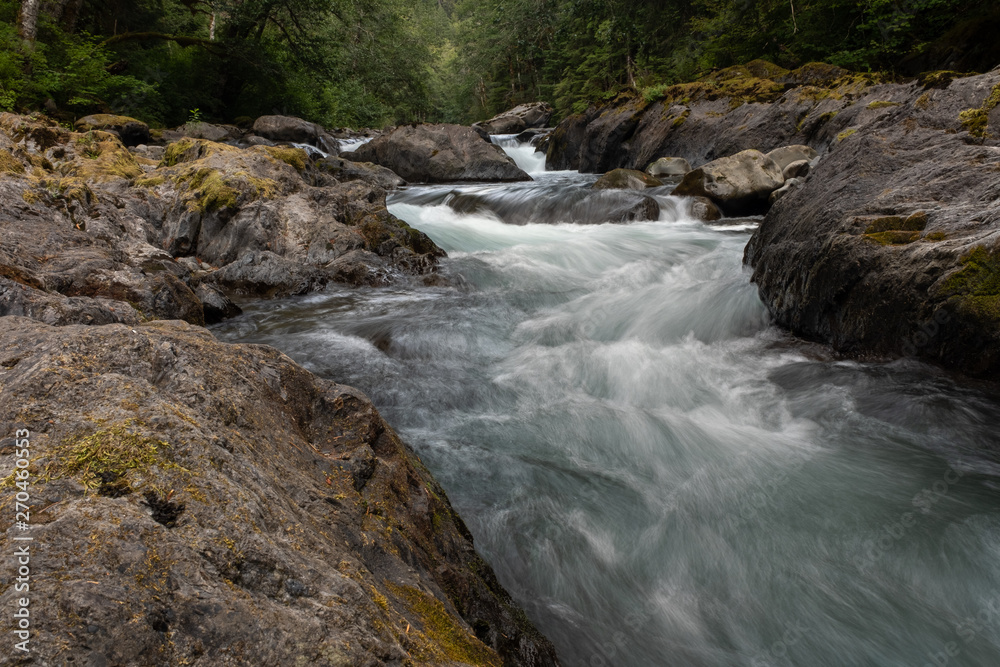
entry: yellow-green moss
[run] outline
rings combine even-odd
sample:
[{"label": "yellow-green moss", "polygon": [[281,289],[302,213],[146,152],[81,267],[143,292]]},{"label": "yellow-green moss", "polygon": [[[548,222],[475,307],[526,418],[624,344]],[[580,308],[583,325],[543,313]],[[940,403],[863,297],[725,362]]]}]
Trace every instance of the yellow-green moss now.
[{"label": "yellow-green moss", "polygon": [[448,661],[480,666],[501,667],[501,662],[497,655],[458,623],[447,611],[441,601],[411,586],[399,586],[386,581],[387,586],[394,595],[404,601],[412,615],[416,617],[422,627],[422,631],[432,645],[432,648]]},{"label": "yellow-green moss", "polygon": [[58,477],[69,474],[79,477],[86,487],[95,487],[102,481],[102,476],[110,475],[117,479],[133,471],[143,472],[152,466],[167,464],[166,453],[170,446],[164,441],[149,437],[137,432],[134,420],[127,420],[85,435],[80,435],[64,439],[54,459],[48,463],[46,472],[48,477]]},{"label": "yellow-green moss", "polygon": [[942,292],[957,299],[960,308],[969,312],[980,319],[995,323],[1000,321],[1000,246],[995,246],[989,250],[981,245],[974,248],[960,259],[963,268],[949,276],[943,284]]},{"label": "yellow-green moss", "polygon": [[878,218],[870,222],[864,234],[871,234],[889,231],[899,231],[916,232],[923,231],[927,223],[927,218],[926,213],[919,211],[905,218],[901,216],[892,215]]},{"label": "yellow-green moss", "polygon": [[154,176],[148,176],[136,178],[135,185],[139,187],[143,187],[152,188],[162,184],[166,181],[166,177],[159,175]]},{"label": "yellow-green moss", "polygon": [[24,165],[13,156],[11,152],[0,148],[0,173],[19,174],[23,174],[25,170]]},{"label": "yellow-green moss", "polygon": [[671,127],[676,129],[684,124],[690,115],[690,109],[686,109],[685,111],[675,118],[671,125]]},{"label": "yellow-green moss", "polygon": [[873,101],[866,107],[871,110],[900,106],[900,103],[896,102],[886,101]]},{"label": "yellow-green moss", "polygon": [[264,149],[269,155],[276,159],[286,163],[293,167],[300,172],[305,169],[308,157],[305,150],[298,148],[265,146]]},{"label": "yellow-green moss", "polygon": [[925,92],[915,101],[914,105],[916,109],[921,110],[925,110],[929,108],[931,95],[929,92]]},{"label": "yellow-green moss", "polygon": [[964,129],[968,131],[971,135],[983,139],[986,135],[989,113],[1000,104],[1000,84],[997,84],[986,98],[980,108],[963,110],[959,115],[959,119]]},{"label": "yellow-green moss", "polygon": [[219,153],[235,153],[243,150],[232,146],[202,139],[184,138],[176,142],[172,143],[166,147],[162,164],[164,166],[171,167],[181,163],[195,161]]},{"label": "yellow-green moss", "polygon": [[969,76],[972,74],[946,70],[941,70],[937,71],[927,72],[920,75],[917,80],[919,85],[926,89],[935,88],[946,88],[955,79]]},{"label": "yellow-green moss", "polygon": [[905,245],[916,241],[920,237],[919,232],[911,232],[895,230],[881,232],[868,234],[864,235],[866,239],[883,245]]},{"label": "yellow-green moss", "polygon": [[131,117],[108,114],[96,114],[86,117],[91,120],[84,122],[84,119],[77,120],[75,127],[83,131],[113,127],[122,127],[128,124],[133,123],[146,125],[140,121]]},{"label": "yellow-green moss", "polygon": [[923,237],[923,240],[934,242],[944,241],[947,237],[946,233],[938,231],[927,234]]},{"label": "yellow-green moss", "polygon": [[839,142],[844,140],[848,138],[857,132],[856,128],[852,128],[842,132],[837,135],[837,141]]}]

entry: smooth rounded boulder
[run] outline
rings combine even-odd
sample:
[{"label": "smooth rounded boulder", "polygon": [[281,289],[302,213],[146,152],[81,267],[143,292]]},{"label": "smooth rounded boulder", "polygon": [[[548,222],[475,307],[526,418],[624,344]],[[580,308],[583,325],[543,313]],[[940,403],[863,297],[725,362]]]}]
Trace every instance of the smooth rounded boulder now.
[{"label": "smooth rounded boulder", "polygon": [[646,173],[654,177],[663,176],[683,176],[687,173],[692,170],[688,161],[684,158],[670,157],[663,157],[651,163],[646,169]]},{"label": "smooth rounded boulder", "polygon": [[636,170],[622,169],[615,169],[605,174],[592,186],[594,190],[612,189],[642,190],[651,187],[655,187],[663,185],[661,181],[645,173]]},{"label": "smooth rounded boulder", "polygon": [[804,160],[798,160],[785,166],[782,173],[786,181],[793,178],[803,178],[808,175],[811,169],[811,162]]},{"label": "smooth rounded boulder", "polygon": [[816,158],[818,155],[817,151],[806,145],[791,145],[778,148],[767,153],[767,157],[771,159],[783,170],[792,163],[804,160],[808,162]]},{"label": "smooth rounded boulder", "polygon": [[446,124],[421,124],[401,126],[372,140],[350,153],[344,153],[342,157],[358,162],[370,162],[387,168],[409,182],[511,182],[532,180],[499,146],[486,142],[470,127]]},{"label": "smooth rounded boulder", "polygon": [[751,149],[712,161],[688,173],[671,194],[678,196],[709,197],[726,215],[749,215],[767,212],[769,195],[784,184],[781,168],[774,161],[759,151]]}]

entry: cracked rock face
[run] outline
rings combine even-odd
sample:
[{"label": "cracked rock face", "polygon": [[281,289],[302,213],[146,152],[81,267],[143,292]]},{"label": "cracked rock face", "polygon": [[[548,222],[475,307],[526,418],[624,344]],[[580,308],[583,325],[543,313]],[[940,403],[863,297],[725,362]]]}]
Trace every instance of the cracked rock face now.
[{"label": "cracked rock face", "polygon": [[[521,614],[473,548],[471,536],[430,474],[359,391],[315,377],[267,346],[222,344],[204,329],[177,321],[127,325],[53,327],[21,316],[0,318],[0,420],[5,426],[0,448],[6,471],[14,459],[14,429],[30,429],[33,567],[31,615],[34,664],[118,665],[289,665],[557,665],[554,651]],[[0,603],[11,609],[16,592],[5,585]],[[3,533],[4,549],[12,549],[13,527]],[[0,629],[10,632],[11,615],[3,616]]]}]

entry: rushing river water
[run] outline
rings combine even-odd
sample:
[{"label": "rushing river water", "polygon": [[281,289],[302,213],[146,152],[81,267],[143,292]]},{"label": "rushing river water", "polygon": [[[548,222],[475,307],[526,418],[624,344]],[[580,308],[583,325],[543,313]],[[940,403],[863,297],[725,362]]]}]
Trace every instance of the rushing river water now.
[{"label": "rushing river water", "polygon": [[[744,227],[709,227],[686,218],[682,202],[661,196],[661,221],[620,225],[559,224],[551,202],[578,201],[594,178],[568,172],[543,174],[527,148],[507,147],[537,177],[532,184],[411,187],[390,197],[390,210],[429,235],[450,253],[443,270],[464,280],[461,288],[336,289],[299,299],[251,304],[246,315],[215,329],[226,339],[273,344],[318,374],[362,388],[432,470],[475,535],[477,547],[539,628],[554,642],[565,666],[892,665],[1000,665],[1000,397],[995,389],[959,380],[917,362],[864,363],[835,359],[825,347],[797,340],[772,326],[740,260],[751,230]],[[549,223],[505,224],[478,205],[461,214],[446,204],[472,199],[489,208],[542,212]]]}]

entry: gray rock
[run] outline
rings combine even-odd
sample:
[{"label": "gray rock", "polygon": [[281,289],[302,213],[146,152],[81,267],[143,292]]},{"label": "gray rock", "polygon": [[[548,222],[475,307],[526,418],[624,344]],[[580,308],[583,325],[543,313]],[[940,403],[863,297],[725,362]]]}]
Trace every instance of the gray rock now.
[{"label": "gray rock", "polygon": [[623,223],[655,220],[659,218],[660,211],[659,204],[652,197],[628,190],[598,190],[591,193],[582,200],[573,205],[569,213],[569,221],[582,224]]},{"label": "gray rock", "polygon": [[348,181],[359,180],[367,182],[387,190],[391,190],[406,185],[406,181],[388,168],[368,162],[357,162],[339,157],[331,157],[318,160],[315,164],[315,169],[322,174],[328,175],[339,181]]},{"label": "gray rock", "polygon": [[783,170],[791,164],[800,161],[810,161],[816,158],[818,154],[816,150],[807,145],[792,145],[778,148],[767,153],[767,156],[777,163],[779,168]]},{"label": "gray rock", "polygon": [[234,141],[240,139],[244,133],[238,127],[230,125],[220,125],[203,122],[190,122],[177,128],[176,131],[183,137],[188,137],[202,139],[217,142]]},{"label": "gray rock", "polygon": [[475,124],[489,134],[515,134],[520,133],[530,128],[545,128],[554,112],[553,108],[545,102],[534,102],[536,103],[523,104],[500,114],[487,121]]},{"label": "gray rock", "polygon": [[[997,323],[996,266],[1000,266],[1000,182],[996,179],[995,156],[1000,145],[995,139],[973,140],[961,130],[960,112],[980,107],[1000,80],[1000,72],[954,79],[944,87],[926,90],[916,85],[885,84],[854,103],[859,115],[845,109],[843,126],[857,129],[847,142],[830,137],[830,148],[795,195],[782,201],[768,213],[746,247],[745,260],[753,269],[753,279],[776,322],[809,339],[826,341],[843,353],[867,356],[916,356],[978,377],[1000,378],[1000,328]],[[891,120],[873,112],[860,117],[871,101],[897,101]]]},{"label": "gray rock", "polygon": [[809,173],[811,169],[811,162],[806,160],[800,160],[793,162],[784,167],[782,174],[787,183],[788,179],[796,178],[805,178]]},{"label": "gray rock", "polygon": [[647,174],[636,170],[616,169],[604,175],[592,186],[594,190],[607,189],[616,189],[643,190],[650,187],[658,187],[663,185],[663,183]]},{"label": "gray rock", "polygon": [[710,198],[728,215],[738,215],[758,213],[766,209],[768,198],[772,192],[783,185],[784,180],[777,164],[759,151],[750,149],[706,164],[688,173],[672,193],[677,196],[701,196]]},{"label": "gray rock", "polygon": [[[32,537],[44,547],[44,576],[60,583],[31,598],[34,664],[166,665],[404,664],[412,655],[442,655],[441,636],[465,658],[456,662],[554,667],[559,664],[552,646],[535,630],[475,551],[470,533],[426,468],[360,391],[313,376],[272,347],[221,344],[207,330],[180,322],[51,327],[23,317],[1,317],[0,334],[0,422],[30,430],[32,459],[40,472],[32,478]],[[10,609],[19,594],[9,585],[0,594],[0,604]],[[80,466],[78,457],[100,445],[102,456]]]},{"label": "gray rock", "polygon": [[125,146],[133,146],[150,142],[150,134],[148,124],[133,118],[108,114],[93,114],[79,119],[73,124],[77,131],[84,132],[99,130],[110,132],[119,137]]},{"label": "gray rock", "polygon": [[401,126],[372,140],[351,153],[345,153],[342,157],[361,162],[370,162],[386,167],[409,182],[445,182],[478,181],[505,182],[531,180],[500,147],[486,142],[471,128],[457,125],[423,125]]},{"label": "gray rock", "polygon": [[275,115],[258,117],[253,126],[253,133],[261,137],[277,142],[290,142],[316,145],[320,138],[325,132],[322,127],[308,121],[294,117]]},{"label": "gray rock", "polygon": [[646,173],[652,176],[683,176],[687,173],[692,170],[688,161],[682,158],[670,157],[662,157],[649,164],[646,169]]},{"label": "gray rock", "polygon": [[242,314],[243,310],[224,294],[211,286],[203,283],[195,289],[195,294],[203,304],[205,324],[214,324]]},{"label": "gray rock", "polygon": [[782,187],[772,192],[769,198],[769,204],[772,205],[777,201],[786,195],[794,189],[800,186],[802,182],[799,178],[791,177],[785,183]]},{"label": "gray rock", "polygon": [[690,215],[696,219],[705,222],[713,222],[721,219],[723,216],[721,211],[712,200],[706,197],[692,197],[689,207]]},{"label": "gray rock", "polygon": [[99,325],[117,323],[132,325],[140,323],[140,317],[134,308],[128,303],[100,298],[68,297],[55,293],[50,293],[0,277],[0,316],[20,316],[29,317],[46,324],[59,326],[73,324]]}]

